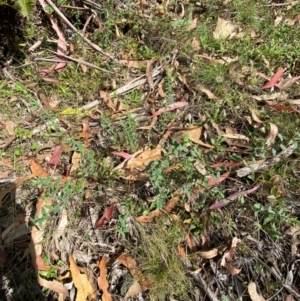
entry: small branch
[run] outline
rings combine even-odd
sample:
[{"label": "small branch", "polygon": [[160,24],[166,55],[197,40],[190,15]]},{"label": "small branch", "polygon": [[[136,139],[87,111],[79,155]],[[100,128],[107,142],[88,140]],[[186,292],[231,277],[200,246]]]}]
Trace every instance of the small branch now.
[{"label": "small branch", "polygon": [[79,10],[85,11],[90,10],[89,8],[81,7],[66,5],[60,5],[61,8],[65,8]]},{"label": "small branch", "polygon": [[39,40],[31,46],[28,50],[31,52],[35,50],[42,44],[42,40]]},{"label": "small branch", "polygon": [[[59,123],[59,119],[57,118],[53,120],[46,123],[35,128],[31,131],[32,135],[35,135],[45,130],[47,127],[48,126],[50,127],[55,125],[55,124]],[[92,102],[85,105],[80,108],[82,110],[88,110],[100,104],[100,101],[96,100],[94,101],[92,101]],[[0,144],[0,148],[2,148],[1,146]]]},{"label": "small branch", "polygon": [[0,148],[0,149],[4,149],[8,147],[16,138],[17,137],[14,136],[10,137],[4,141],[3,140],[3,144],[1,141]]},{"label": "small branch", "polygon": [[62,13],[54,3],[50,0],[46,0],[46,1],[53,9],[64,21],[74,32],[78,35],[88,44],[93,48],[109,58],[113,60],[114,58],[109,54],[105,52],[97,45],[92,42],[88,39],[73,26],[69,21]]},{"label": "small branch", "polygon": [[275,3],[264,5],[262,6],[272,7],[274,6],[275,7],[289,5],[293,6],[299,4],[300,2],[300,1],[291,1],[293,2],[281,3]]},{"label": "small branch", "polygon": [[35,58],[34,61],[42,61],[53,62],[64,63],[67,61],[57,58]]},{"label": "small branch", "polygon": [[[127,93],[131,91],[137,87],[146,83],[147,81],[147,74],[145,74],[133,80],[109,94],[112,97],[116,95],[119,95]],[[170,55],[169,56],[164,63],[159,66],[154,68],[152,71],[152,73],[148,74],[148,77],[151,76],[153,81],[155,81],[155,85],[158,84],[158,83],[161,78],[158,80],[159,77],[163,75],[164,70],[164,66],[168,64],[173,62],[178,52],[178,48],[174,48]]]},{"label": "small branch", "polygon": [[83,1],[85,5],[92,7],[94,9],[102,11],[103,9],[103,7],[99,4],[89,0],[85,0]]},{"label": "small branch", "polygon": [[219,300],[212,291],[208,287],[204,280],[201,276],[200,273],[191,273],[193,277],[193,279],[201,285],[207,294],[211,301],[219,301]]},{"label": "small branch", "polygon": [[83,34],[85,34],[87,27],[90,22],[91,18],[92,20],[93,15],[90,15],[86,21],[82,31],[83,31]]},{"label": "small branch", "polygon": [[261,164],[257,164],[257,163],[249,165],[248,167],[244,167],[237,170],[236,171],[238,177],[244,177],[252,173],[253,172],[259,171],[267,168],[272,165],[276,164],[282,160],[290,156],[296,149],[297,148],[295,144],[292,144],[284,150],[279,153],[273,157],[268,159],[262,163]]},{"label": "small branch", "polygon": [[94,101],[89,103],[81,107],[81,109],[86,110],[88,110],[100,104],[101,103],[97,100]]},{"label": "small branch", "polygon": [[71,61],[73,61],[86,66],[89,67],[97,69],[101,71],[106,72],[111,74],[115,74],[116,73],[105,69],[92,64],[85,61],[80,60],[66,55],[60,54],[56,52],[52,51],[49,51],[53,53],[59,57],[61,57],[67,59]]}]

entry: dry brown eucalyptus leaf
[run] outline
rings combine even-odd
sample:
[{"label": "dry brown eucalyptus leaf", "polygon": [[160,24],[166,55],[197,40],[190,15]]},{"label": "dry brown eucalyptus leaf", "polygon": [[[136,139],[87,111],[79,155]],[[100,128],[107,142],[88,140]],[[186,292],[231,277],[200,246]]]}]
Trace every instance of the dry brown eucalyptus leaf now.
[{"label": "dry brown eucalyptus leaf", "polygon": [[250,297],[252,301],[267,301],[262,297],[263,296],[257,293],[256,284],[254,282],[250,282],[248,285],[248,290]]},{"label": "dry brown eucalyptus leaf", "polygon": [[269,123],[270,125],[270,131],[266,141],[266,145],[269,146],[272,144],[272,141],[276,141],[275,140],[278,134],[278,128],[275,124],[271,123]]},{"label": "dry brown eucalyptus leaf", "polygon": [[141,286],[138,282],[134,282],[129,288],[124,298],[126,299],[132,297],[136,296],[138,294],[143,291]]},{"label": "dry brown eucalyptus leaf", "polygon": [[218,18],[217,26],[216,27],[213,33],[214,40],[215,39],[226,39],[236,30],[236,26],[230,21],[220,18]]},{"label": "dry brown eucalyptus leaf", "polygon": [[86,301],[87,298],[91,299],[95,299],[96,297],[94,290],[91,284],[88,279],[87,275],[81,273],[74,260],[72,255],[69,255],[70,268],[72,276],[73,281],[76,288],[77,288],[76,301]]}]

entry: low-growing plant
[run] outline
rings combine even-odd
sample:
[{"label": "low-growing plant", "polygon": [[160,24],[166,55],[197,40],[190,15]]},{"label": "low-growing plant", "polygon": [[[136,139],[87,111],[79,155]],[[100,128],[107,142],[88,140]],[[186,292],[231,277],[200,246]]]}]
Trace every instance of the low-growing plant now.
[{"label": "low-growing plant", "polygon": [[137,126],[136,122],[130,113],[127,113],[125,119],[120,119],[120,124],[122,128],[123,137],[126,149],[131,152],[133,153],[137,151],[139,146],[139,139],[137,130]]},{"label": "low-growing plant", "polygon": [[295,217],[291,217],[287,211],[286,206],[285,208],[284,202],[280,204],[280,200],[274,199],[274,196],[269,196],[272,197],[273,201],[278,202],[277,205],[263,205],[259,203],[255,203],[253,207],[254,209],[254,216],[259,220],[255,223],[257,230],[262,229],[266,231],[272,238],[277,239],[281,238],[282,234],[279,230],[280,230],[280,225],[288,224],[294,226],[300,224],[299,220]]},{"label": "low-growing plant", "polygon": [[173,298],[180,297],[180,300],[188,300],[191,298],[189,294],[192,284],[190,278],[188,277],[186,269],[181,261],[176,249],[182,237],[182,234],[179,227],[172,225],[167,218],[163,218],[155,224],[145,226],[147,227],[140,226],[139,229],[142,239],[140,244],[133,251],[138,262],[141,271],[142,277],[149,281],[151,289],[150,292],[150,299],[154,301],[164,301]]},{"label": "low-growing plant", "polygon": [[128,223],[130,218],[133,213],[133,212],[137,211],[137,207],[133,198],[124,198],[126,199],[122,200],[121,204],[123,208],[124,212],[118,216],[118,221],[117,232],[120,233],[121,236],[124,240],[126,235],[128,232],[129,234],[129,230]]}]

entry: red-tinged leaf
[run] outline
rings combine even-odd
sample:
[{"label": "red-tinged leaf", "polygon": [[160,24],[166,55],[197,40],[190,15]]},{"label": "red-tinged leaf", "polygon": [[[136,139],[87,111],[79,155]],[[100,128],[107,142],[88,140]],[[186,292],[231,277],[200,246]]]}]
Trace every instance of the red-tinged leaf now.
[{"label": "red-tinged leaf", "polygon": [[[194,193],[190,196],[189,201],[194,201],[196,199],[197,195]],[[192,191],[196,192],[199,190],[196,188]],[[187,211],[189,212],[188,209]]]},{"label": "red-tinged leaf", "polygon": [[209,207],[210,210],[214,210],[219,209],[225,207],[228,203],[233,201],[237,199],[239,195],[247,195],[254,192],[255,191],[261,186],[257,185],[251,189],[244,191],[240,191],[233,194],[227,198],[226,199],[225,201],[219,201]]},{"label": "red-tinged leaf", "polygon": [[[59,28],[57,21],[55,20],[51,14],[48,14],[48,18],[49,17],[52,24],[52,27],[56,33],[58,37],[57,52],[60,54],[65,54],[67,51],[67,44],[64,35],[63,31]],[[47,3],[43,0],[39,0],[46,12],[46,9]],[[61,64],[60,62],[59,64]]]},{"label": "red-tinged leaf", "polygon": [[56,79],[45,77],[41,78],[44,79],[42,80],[48,83],[52,83],[55,84],[60,82]]},{"label": "red-tinged leaf", "polygon": [[214,210],[222,208],[226,206],[229,202],[228,200],[227,202],[227,198],[225,201],[219,201],[215,203],[209,207],[210,210]]},{"label": "red-tinged leaf", "polygon": [[59,163],[60,159],[63,149],[62,145],[59,145],[54,148],[52,156],[49,162],[50,165],[54,165],[55,166]]},{"label": "red-tinged leaf", "polygon": [[114,213],[116,206],[116,202],[115,202],[111,204],[111,206],[106,209],[102,216],[98,221],[95,226],[95,229],[98,229],[102,227],[108,223],[112,217]]},{"label": "red-tinged leaf", "polygon": [[208,186],[212,186],[220,183],[223,181],[229,176],[230,172],[227,172],[223,174],[217,179],[215,179],[211,177],[208,180]]},{"label": "red-tinged leaf", "polygon": [[[226,172],[217,179],[213,179],[211,176],[207,176],[208,184],[209,187],[220,183],[226,179],[229,176],[230,172]],[[193,192],[190,197],[189,200],[190,201],[194,201],[196,197],[197,197],[196,192],[200,192],[204,191],[204,188],[202,187],[195,187],[193,190]]]},{"label": "red-tinged leaf", "polygon": [[[46,13],[49,18],[52,25],[52,27],[56,33],[58,37],[57,46],[57,52],[60,54],[66,54],[67,52],[67,44],[64,35],[63,31],[60,29],[56,20],[57,19],[54,19],[52,14],[48,13]],[[55,65],[54,68],[49,68],[51,69],[46,71],[50,71],[48,74],[55,70],[59,72],[60,71],[66,66],[66,62],[62,62]],[[39,1],[45,12],[47,12],[47,8],[48,4],[45,0],[39,0]]]},{"label": "red-tinged leaf", "polygon": [[239,166],[244,164],[241,162],[218,162],[220,163],[216,163],[210,166],[212,168],[227,167],[227,168],[230,167],[234,167]]},{"label": "red-tinged leaf", "polygon": [[45,76],[43,75],[48,75],[54,70],[50,68],[51,69],[43,69],[39,71],[39,74]]},{"label": "red-tinged leaf", "polygon": [[59,72],[68,64],[66,63],[59,63],[55,66],[54,70],[58,72]]},{"label": "red-tinged leaf", "polygon": [[158,116],[165,112],[174,110],[178,108],[183,107],[188,105],[188,102],[182,101],[180,102],[176,102],[172,104],[165,108],[162,108],[157,111],[152,115],[154,116]]},{"label": "red-tinged leaf", "polygon": [[281,105],[266,105],[266,106],[274,109],[279,111],[290,112],[297,112],[297,110],[295,108],[287,106]]},{"label": "red-tinged leaf", "polygon": [[298,14],[293,20],[292,25],[296,25],[300,20],[300,14]]},{"label": "red-tinged leaf", "polygon": [[238,196],[243,195],[243,196],[246,195],[250,194],[256,191],[260,186],[261,185],[258,185],[256,186],[251,189],[244,191],[237,192],[228,197],[227,200],[232,201],[236,200]]},{"label": "red-tinged leaf", "polygon": [[128,159],[132,158],[132,155],[125,152],[112,152],[112,154],[116,155],[123,158]]},{"label": "red-tinged leaf", "polygon": [[266,89],[274,87],[282,76],[286,70],[285,68],[282,68],[278,70],[272,77],[262,88],[262,89]]}]

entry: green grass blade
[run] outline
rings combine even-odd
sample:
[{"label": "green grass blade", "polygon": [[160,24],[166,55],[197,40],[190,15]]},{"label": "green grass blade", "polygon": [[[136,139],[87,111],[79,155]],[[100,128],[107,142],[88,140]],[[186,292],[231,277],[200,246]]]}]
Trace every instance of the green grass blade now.
[{"label": "green grass blade", "polygon": [[16,0],[15,5],[15,6],[18,10],[22,16],[27,17],[30,15],[33,9],[33,1],[31,0]]}]

